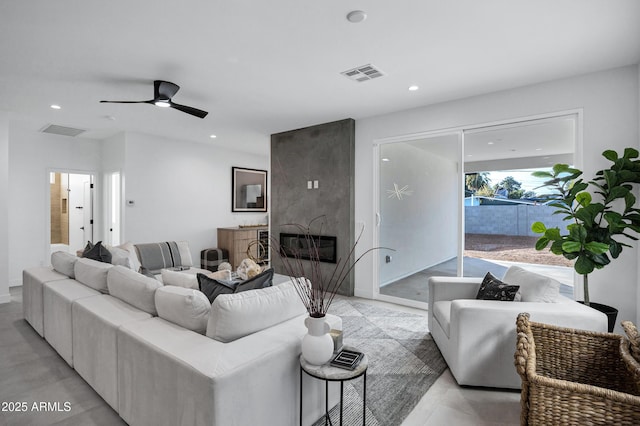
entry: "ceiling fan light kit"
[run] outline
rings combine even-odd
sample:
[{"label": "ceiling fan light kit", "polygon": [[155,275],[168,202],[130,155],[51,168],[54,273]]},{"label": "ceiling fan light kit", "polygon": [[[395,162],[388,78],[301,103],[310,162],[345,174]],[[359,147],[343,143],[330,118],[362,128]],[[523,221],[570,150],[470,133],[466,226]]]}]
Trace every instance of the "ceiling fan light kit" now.
[{"label": "ceiling fan light kit", "polygon": [[201,118],[207,117],[208,112],[192,107],[178,104],[172,101],[173,97],[181,87],[168,81],[156,80],[154,82],[154,99],[143,101],[110,101],[102,100],[101,103],[143,103],[152,104],[156,106],[166,108],[170,107],[191,115]]}]

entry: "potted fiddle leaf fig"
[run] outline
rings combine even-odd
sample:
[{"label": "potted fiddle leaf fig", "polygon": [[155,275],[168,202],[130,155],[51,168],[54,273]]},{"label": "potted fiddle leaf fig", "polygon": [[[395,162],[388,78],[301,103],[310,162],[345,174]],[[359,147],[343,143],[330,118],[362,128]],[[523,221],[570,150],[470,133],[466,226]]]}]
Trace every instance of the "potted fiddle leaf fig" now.
[{"label": "potted fiddle leaf fig", "polygon": [[[588,282],[588,275],[595,269],[601,269],[610,264],[612,259],[618,258],[624,247],[631,246],[619,240],[623,238],[637,240],[633,233],[640,234],[640,209],[636,208],[636,198],[632,192],[634,184],[640,183],[640,163],[638,150],[631,148],[625,148],[622,158],[613,150],[604,151],[602,155],[613,164],[608,168],[598,171],[593,179],[587,182],[580,178],[583,172],[566,164],[555,164],[551,171],[538,171],[533,173],[534,177],[548,178],[542,187],[550,188],[553,192],[544,196],[551,201],[547,204],[556,208],[554,214],[563,215],[565,220],[571,221],[563,231],[559,227],[548,228],[541,222],[534,222],[531,228],[534,233],[542,234],[536,243],[536,250],[543,250],[549,246],[551,252],[574,261],[574,270],[583,277],[584,295],[584,304],[606,312],[607,306],[590,302]],[[615,323],[615,316],[609,316],[609,327],[611,332]],[[617,310],[612,308],[612,315],[617,315]]]}]

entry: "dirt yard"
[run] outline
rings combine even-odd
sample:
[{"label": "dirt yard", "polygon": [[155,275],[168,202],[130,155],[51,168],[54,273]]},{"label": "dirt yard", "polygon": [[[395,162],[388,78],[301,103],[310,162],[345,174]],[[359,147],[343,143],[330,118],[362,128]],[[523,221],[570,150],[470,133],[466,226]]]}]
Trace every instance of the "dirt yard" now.
[{"label": "dirt yard", "polygon": [[465,239],[465,250],[464,255],[469,257],[538,264],[555,265],[572,267],[572,262],[561,256],[554,255],[547,249],[540,251],[535,250],[535,243],[538,237],[479,234],[466,234]]}]

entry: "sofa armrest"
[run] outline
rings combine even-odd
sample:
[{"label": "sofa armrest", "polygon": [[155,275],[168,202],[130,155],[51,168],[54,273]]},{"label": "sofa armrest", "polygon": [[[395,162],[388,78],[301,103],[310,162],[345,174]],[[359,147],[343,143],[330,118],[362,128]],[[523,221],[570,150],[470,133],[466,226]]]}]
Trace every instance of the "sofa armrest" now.
[{"label": "sofa armrest", "polygon": [[430,300],[434,302],[442,300],[469,299],[475,299],[477,293],[483,278],[475,277],[430,277],[428,281],[429,285],[429,290]]},{"label": "sofa armrest", "polygon": [[514,388],[520,387],[520,379],[513,367],[513,357],[516,345],[516,320],[519,313],[528,312],[533,321],[565,327],[595,331],[607,331],[607,315],[568,299],[558,303],[512,302],[458,299],[451,302],[449,339],[446,343],[450,354],[447,361],[459,384]]}]

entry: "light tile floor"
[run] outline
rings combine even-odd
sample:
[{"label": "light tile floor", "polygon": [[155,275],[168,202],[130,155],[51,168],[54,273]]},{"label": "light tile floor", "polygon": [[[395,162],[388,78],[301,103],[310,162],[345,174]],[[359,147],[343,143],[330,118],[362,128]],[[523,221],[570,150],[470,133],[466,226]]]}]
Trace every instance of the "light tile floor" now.
[{"label": "light tile floor", "polygon": [[[428,391],[401,425],[406,426],[495,426],[518,425],[520,413],[520,392],[516,390],[508,390],[471,387],[463,387],[458,385],[448,369],[447,369]],[[427,314],[425,310],[408,307],[375,300],[359,299],[361,302],[400,311],[423,315],[427,322]]]}]

